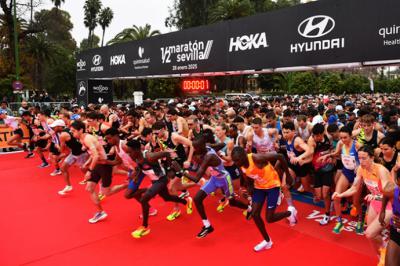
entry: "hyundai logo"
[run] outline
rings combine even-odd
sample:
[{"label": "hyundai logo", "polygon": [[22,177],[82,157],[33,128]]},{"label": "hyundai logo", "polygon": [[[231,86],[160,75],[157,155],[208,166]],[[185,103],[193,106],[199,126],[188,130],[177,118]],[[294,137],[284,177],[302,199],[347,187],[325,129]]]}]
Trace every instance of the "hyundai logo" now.
[{"label": "hyundai logo", "polygon": [[139,47],[138,50],[138,54],[141,59],[144,53],[144,48],[143,47]]},{"label": "hyundai logo", "polygon": [[101,64],[102,58],[100,55],[94,55],[93,60],[92,58],[93,65],[97,66]]},{"label": "hyundai logo", "polygon": [[80,96],[84,96],[86,92],[86,88],[85,83],[84,81],[81,81],[78,86],[79,88],[78,95]]},{"label": "hyundai logo", "polygon": [[306,38],[318,38],[328,34],[329,33],[334,29],[335,25],[335,21],[331,17],[323,15],[317,15],[308,18],[301,22],[298,27],[298,31],[300,35]]}]

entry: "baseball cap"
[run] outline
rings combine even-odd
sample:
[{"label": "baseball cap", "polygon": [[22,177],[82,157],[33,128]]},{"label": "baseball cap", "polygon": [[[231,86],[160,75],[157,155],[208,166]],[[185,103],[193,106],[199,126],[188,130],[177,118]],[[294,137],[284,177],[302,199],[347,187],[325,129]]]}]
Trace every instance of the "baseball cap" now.
[{"label": "baseball cap", "polygon": [[53,128],[56,127],[64,127],[66,126],[64,121],[60,119],[57,120],[55,120],[52,124],[48,125]]}]

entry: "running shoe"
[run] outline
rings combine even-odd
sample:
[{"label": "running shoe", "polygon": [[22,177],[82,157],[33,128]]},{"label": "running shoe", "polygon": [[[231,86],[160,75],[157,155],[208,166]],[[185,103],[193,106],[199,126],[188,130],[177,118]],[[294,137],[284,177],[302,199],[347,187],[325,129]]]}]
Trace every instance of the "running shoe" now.
[{"label": "running shoe", "polygon": [[350,215],[353,217],[357,217],[358,215],[357,208],[353,205],[350,211]]},{"label": "running shoe", "polygon": [[189,191],[186,191],[182,192],[179,196],[179,198],[183,199],[189,197],[190,194]]},{"label": "running shoe", "polygon": [[303,193],[305,191],[303,185],[300,185],[298,189],[297,190],[298,192]]},{"label": "running shoe", "polygon": [[293,206],[289,206],[287,210],[292,213],[291,214],[287,219],[289,220],[290,227],[291,226],[292,226],[296,225],[297,221],[297,211],[295,207]]},{"label": "running shoe", "polygon": [[191,180],[184,176],[181,178],[181,183],[184,185],[190,183],[191,181]]},{"label": "running shoe", "polygon": [[41,163],[43,164],[39,165],[39,168],[45,168],[51,166],[47,163]]},{"label": "running shoe", "polygon": [[283,197],[284,199],[284,195],[281,191],[277,201],[277,205],[280,206],[282,202]]},{"label": "running shoe", "polygon": [[61,175],[62,174],[61,170],[58,169],[57,171],[57,169],[53,171],[50,175],[52,176]]},{"label": "running shoe", "polygon": [[225,199],[224,201],[220,201],[220,202],[217,208],[217,212],[222,213],[227,205],[229,205],[229,200]]},{"label": "running shoe", "polygon": [[248,210],[244,210],[243,213],[243,214],[246,218],[246,220],[250,220],[252,217],[252,209],[250,204],[247,209]]},{"label": "running shoe", "polygon": [[356,230],[355,231],[357,235],[364,235],[364,222],[360,221],[358,221],[356,226]]},{"label": "running shoe", "polygon": [[106,197],[107,196],[101,193],[99,193],[98,196],[99,201],[103,201]]},{"label": "running shoe", "polygon": [[189,215],[193,213],[193,201],[191,197],[189,197],[185,200],[187,200],[186,209],[187,214],[189,214]]},{"label": "running shoe", "polygon": [[[158,212],[158,210],[152,207],[150,207],[149,212],[149,216],[156,216]],[[139,217],[141,219],[143,219],[143,214],[140,214]]]},{"label": "running shoe", "polygon": [[203,226],[200,232],[198,233],[197,238],[203,238],[207,236],[208,234],[213,232],[214,230],[214,229],[211,225],[208,227]]},{"label": "running shoe", "polygon": [[25,159],[28,159],[34,157],[34,153],[31,152],[29,153],[25,156]]},{"label": "running shoe", "polygon": [[379,259],[378,266],[383,266],[385,265],[386,249],[387,248],[383,248],[383,247],[379,249],[380,253]]},{"label": "running shoe", "polygon": [[85,185],[87,182],[87,180],[83,179],[85,180],[80,181],[79,184],[81,185]]},{"label": "running shoe", "polygon": [[323,215],[325,216],[321,219],[320,224],[322,226],[327,225],[328,224],[330,220],[330,216],[326,215]]},{"label": "running shoe", "polygon": [[344,225],[343,226],[343,222],[339,221],[341,222],[338,221],[335,226],[332,232],[336,234],[340,234],[343,229]]},{"label": "running shoe", "polygon": [[59,191],[58,192],[59,195],[65,195],[73,189],[72,186],[67,186],[69,185],[65,186],[63,190]]},{"label": "running shoe", "polygon": [[102,211],[95,213],[94,218],[93,216],[90,220],[89,218],[89,223],[92,223],[93,224],[105,219],[107,216],[106,212]]},{"label": "running shoe", "polygon": [[272,247],[273,243],[271,240],[268,242],[265,240],[264,240],[258,244],[254,247],[254,251],[258,252],[263,250],[270,249]]},{"label": "running shoe", "polygon": [[131,235],[133,238],[137,238],[137,239],[149,234],[150,233],[150,229],[148,227],[140,226],[140,227],[131,233]]},{"label": "running shoe", "polygon": [[171,213],[167,216],[167,220],[169,221],[173,221],[178,218],[181,214],[181,211],[179,210],[173,210],[172,213]]}]

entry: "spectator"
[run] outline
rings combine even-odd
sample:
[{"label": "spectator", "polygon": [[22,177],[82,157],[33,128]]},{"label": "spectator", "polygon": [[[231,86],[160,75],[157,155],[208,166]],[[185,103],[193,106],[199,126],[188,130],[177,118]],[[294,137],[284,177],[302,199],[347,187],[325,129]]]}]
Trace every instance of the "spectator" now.
[{"label": "spectator", "polygon": [[8,115],[12,115],[12,110],[9,108],[8,103],[7,101],[3,101],[1,102],[0,111],[5,111]]},{"label": "spectator", "polygon": [[27,111],[29,111],[29,109],[28,102],[24,100],[21,102],[21,106],[18,111],[18,112],[21,117],[22,113],[23,113]]}]

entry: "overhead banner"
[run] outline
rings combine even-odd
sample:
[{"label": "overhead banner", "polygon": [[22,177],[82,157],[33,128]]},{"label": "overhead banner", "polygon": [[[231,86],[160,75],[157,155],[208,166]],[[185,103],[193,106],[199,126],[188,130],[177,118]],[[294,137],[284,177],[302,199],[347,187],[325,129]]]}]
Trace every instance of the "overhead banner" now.
[{"label": "overhead banner", "polygon": [[77,55],[77,80],[128,78],[138,78],[191,75],[223,75],[238,71],[283,71],[288,68],[309,66],[330,68],[333,64],[375,65],[400,62],[400,0],[332,0],[330,1],[318,1],[248,17],[161,35],[138,41],[134,41],[85,51]]}]

